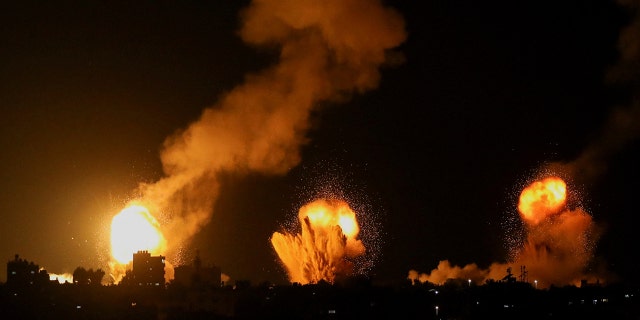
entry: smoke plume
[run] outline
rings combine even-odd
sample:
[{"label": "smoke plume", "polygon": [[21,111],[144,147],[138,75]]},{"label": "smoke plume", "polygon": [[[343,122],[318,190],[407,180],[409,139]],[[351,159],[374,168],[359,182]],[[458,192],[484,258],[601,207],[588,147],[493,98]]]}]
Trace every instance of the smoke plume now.
[{"label": "smoke plume", "polygon": [[469,264],[463,267],[453,266],[447,261],[441,261],[436,269],[432,270],[430,274],[421,274],[414,270],[409,271],[408,279],[414,282],[428,282],[442,284],[449,279],[468,279],[476,283],[483,283],[489,280],[516,280],[515,276],[511,277],[507,269],[523,268],[517,276],[520,281],[536,281],[538,288],[544,288],[553,285],[580,285],[583,280],[592,282],[604,280],[609,276],[600,271],[592,273],[587,270],[593,256],[594,244],[600,235],[590,215],[581,208],[569,209],[573,204],[568,204],[566,185],[561,178],[550,176],[533,182],[522,191],[518,206],[524,226],[524,240],[512,249],[512,257],[505,263],[494,263],[486,269],[479,268],[476,264]]},{"label": "smoke plume", "polygon": [[552,169],[566,173],[580,183],[593,182],[606,171],[607,163],[610,158],[640,136],[640,0],[618,0],[619,4],[625,9],[630,18],[629,24],[622,28],[618,40],[618,60],[608,71],[606,78],[607,83],[613,87],[627,94],[626,98],[614,109],[605,123],[597,139],[590,143],[577,158],[572,161],[564,163],[556,163],[551,165]]},{"label": "smoke plume", "polygon": [[[524,241],[514,252],[508,263],[495,263],[486,269],[480,269],[474,263],[463,267],[452,266],[448,261],[441,261],[437,268],[427,274],[411,270],[407,278],[414,282],[425,282],[442,283],[449,278],[469,278],[476,282],[488,279],[500,280],[509,266],[527,266],[527,278],[539,280],[541,286],[573,284],[579,284],[580,280],[590,281],[616,278],[605,270],[595,270],[592,274],[585,271],[591,262],[595,243],[599,238],[601,231],[592,220],[591,216],[579,206],[573,209],[563,206],[551,211],[551,216],[535,223],[525,222]],[[608,71],[606,81],[611,85],[622,89],[629,94],[620,105],[615,107],[604,124],[598,137],[588,145],[575,159],[565,162],[552,163],[540,171],[553,172],[569,179],[579,185],[593,183],[605,172],[611,157],[625,148],[640,136],[640,0],[618,0],[619,4],[629,13],[630,23],[622,29],[618,39],[619,56],[617,61]]]},{"label": "smoke plume", "polygon": [[279,50],[279,60],[272,66],[258,73],[247,75],[244,82],[227,93],[214,105],[204,110],[199,119],[180,132],[165,140],[161,154],[164,176],[155,183],[143,183],[139,185],[137,203],[143,204],[158,217],[168,244],[166,256],[174,260],[181,246],[210,220],[220,185],[217,176],[223,172],[243,173],[284,174],[300,162],[300,149],[307,141],[306,133],[310,130],[310,118],[321,102],[342,102],[352,94],[363,93],[377,87],[380,81],[380,68],[389,61],[389,52],[402,43],[406,36],[402,17],[394,10],[383,6],[379,0],[286,1],[276,0],[256,0],[241,12],[240,36],[247,44]]}]

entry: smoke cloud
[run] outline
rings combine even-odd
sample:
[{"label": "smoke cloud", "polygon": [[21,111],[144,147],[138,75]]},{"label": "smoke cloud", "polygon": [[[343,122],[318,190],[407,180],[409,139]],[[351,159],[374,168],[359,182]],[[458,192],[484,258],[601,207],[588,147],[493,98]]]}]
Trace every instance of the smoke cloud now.
[{"label": "smoke cloud", "polygon": [[402,43],[406,37],[403,18],[395,11],[385,7],[377,0],[288,1],[274,0],[256,0],[241,12],[241,27],[238,34],[247,44],[279,50],[279,61],[272,66],[258,73],[247,75],[244,82],[227,93],[214,105],[204,110],[199,119],[183,130],[165,140],[161,154],[164,177],[154,183],[139,184],[137,203],[143,204],[157,216],[168,243],[166,257],[175,259],[182,245],[209,222],[220,187],[217,177],[222,172],[245,173],[284,174],[300,162],[300,148],[308,142],[306,134],[310,129],[311,114],[318,109],[320,102],[342,102],[353,94],[363,93],[377,87],[380,81],[380,68],[389,62],[390,51]]},{"label": "smoke cloud", "polygon": [[[567,203],[566,185],[559,177],[548,177],[532,183],[522,191],[518,207],[524,224],[524,240],[512,248],[512,257],[505,263],[493,263],[486,269],[479,268],[476,264],[469,264],[463,267],[453,266],[447,261],[441,261],[436,269],[432,270],[430,274],[421,274],[414,270],[409,271],[408,279],[414,282],[429,282],[441,285],[449,279],[468,279],[476,283],[483,283],[489,280],[516,280],[516,276],[521,281],[537,281],[539,289],[555,285],[580,285],[583,280],[594,282],[607,279],[609,276],[601,270],[594,272],[587,271],[593,256],[594,244],[600,235],[590,215],[581,208],[569,209]],[[520,273],[510,278],[508,269],[523,268]]]},{"label": "smoke cloud", "polygon": [[618,39],[618,60],[608,71],[606,78],[607,83],[626,92],[629,96],[620,105],[613,110],[603,127],[598,138],[588,145],[578,157],[572,161],[565,163],[556,163],[551,165],[552,170],[565,172],[577,181],[582,183],[594,181],[606,171],[607,163],[610,158],[640,136],[640,85],[640,0],[619,0],[618,2],[627,12],[630,18],[630,23],[622,29]]},{"label": "smoke cloud", "polygon": [[[580,284],[580,280],[595,281],[616,279],[600,266],[591,265],[594,247],[602,232],[594,223],[591,216],[581,207],[570,209],[567,205],[553,211],[551,216],[541,221],[525,223],[524,242],[514,250],[508,263],[494,263],[486,269],[481,269],[475,264],[470,264],[463,267],[453,266],[447,261],[441,261],[437,267],[428,274],[411,270],[408,275],[408,279],[414,282],[429,282],[441,284],[450,278],[471,279],[475,282],[482,282],[489,279],[500,280],[506,275],[506,268],[526,266],[528,280],[538,280],[539,288],[554,285]],[[580,155],[571,161],[552,163],[540,171],[555,173],[569,179],[579,185],[595,182],[606,171],[608,162],[612,156],[621,151],[640,136],[640,38],[640,0],[619,0],[619,4],[629,11],[630,22],[620,33],[618,41],[619,59],[608,71],[606,80],[609,84],[624,89],[629,94],[626,100],[613,110],[604,124],[598,137],[584,149]],[[593,268],[593,272],[587,272],[587,268]]]}]

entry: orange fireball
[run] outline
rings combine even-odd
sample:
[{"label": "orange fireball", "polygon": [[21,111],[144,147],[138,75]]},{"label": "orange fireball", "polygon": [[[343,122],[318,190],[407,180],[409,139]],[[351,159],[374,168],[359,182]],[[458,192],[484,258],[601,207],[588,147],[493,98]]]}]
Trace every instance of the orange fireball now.
[{"label": "orange fireball", "polygon": [[296,234],[275,232],[271,238],[271,242],[282,263],[287,270],[291,282],[297,282],[302,284],[315,283],[321,280],[333,283],[337,276],[348,275],[352,272],[352,263],[349,259],[363,255],[366,251],[362,241],[357,238],[360,230],[355,213],[345,201],[332,199],[318,199],[301,207],[298,217],[302,229],[300,234]]},{"label": "orange fireball", "polygon": [[111,246],[113,258],[120,264],[127,264],[132,260],[133,254],[140,250],[146,250],[155,254],[162,250],[166,242],[162,234],[159,230],[159,224],[151,214],[148,209],[143,206],[137,205],[133,205],[124,209],[113,218],[111,226]]},{"label": "orange fireball", "polygon": [[536,225],[548,217],[560,211],[566,203],[566,184],[561,178],[555,177],[548,177],[543,180],[534,182],[522,191],[519,201],[518,209],[524,221],[532,225]]}]

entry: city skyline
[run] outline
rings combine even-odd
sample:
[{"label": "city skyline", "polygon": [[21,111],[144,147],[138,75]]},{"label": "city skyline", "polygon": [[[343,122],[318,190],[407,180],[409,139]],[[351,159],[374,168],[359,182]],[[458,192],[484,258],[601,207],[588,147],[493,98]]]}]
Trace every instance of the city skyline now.
[{"label": "city skyline", "polygon": [[[260,14],[258,5],[249,1],[226,3],[86,3],[10,4],[4,12],[2,35],[6,40],[0,93],[6,101],[0,119],[0,215],[3,219],[0,254],[10,260],[16,253],[38,262],[51,273],[70,273],[78,266],[107,270],[111,261],[109,232],[112,218],[140,195],[159,194],[177,172],[189,172],[202,158],[215,159],[214,183],[202,187],[194,177],[195,193],[181,189],[171,196],[187,194],[179,206],[152,213],[162,227],[175,230],[168,256],[173,265],[192,260],[196,253],[219,266],[231,279],[288,283],[288,276],[269,240],[275,232],[296,231],[298,210],[321,195],[342,198],[355,208],[374,257],[366,271],[375,279],[394,281],[406,279],[410,270],[429,273],[445,260],[457,267],[475,263],[483,268],[510,258],[509,234],[518,228],[518,195],[530,182],[553,173],[567,176],[572,209],[581,208],[592,218],[599,236],[593,246],[593,261],[627,282],[636,283],[637,258],[633,218],[638,180],[638,145],[637,56],[626,43],[635,43],[638,26],[635,7],[609,1],[554,4],[520,2],[427,4],[423,7],[402,1],[353,1],[353,5],[386,9],[390,16],[371,11],[378,19],[389,18],[389,24],[371,23],[394,35],[379,31],[348,39],[360,29],[343,27],[335,36],[345,36],[345,55],[335,48],[327,51],[335,60],[359,57],[355,45],[381,45],[382,61],[368,50],[360,64],[372,68],[352,79],[353,66],[341,63],[325,72],[295,64],[296,81],[267,90],[320,87],[290,98],[294,107],[313,99],[303,115],[297,114],[290,135],[279,122],[298,108],[280,109],[279,98],[266,94],[256,101],[275,99],[273,111],[264,123],[254,110],[273,107],[257,105],[239,114],[217,112],[238,92],[250,90],[257,76],[290,58],[304,60],[320,51],[267,42],[241,32],[243,23]],[[226,118],[211,129],[215,138],[192,149],[183,166],[178,136],[186,132],[197,136],[197,124],[209,119]],[[175,222],[180,210],[198,212],[197,204],[207,208],[188,230]],[[328,26],[359,22],[347,12]],[[311,13],[292,16],[324,21]],[[292,38],[314,41],[301,31]],[[264,11],[289,13],[275,5]],[[278,48],[291,48],[294,58]],[[285,137],[297,139],[293,145],[285,143]],[[335,85],[338,95],[326,92]],[[247,135],[256,139],[245,144]]]}]

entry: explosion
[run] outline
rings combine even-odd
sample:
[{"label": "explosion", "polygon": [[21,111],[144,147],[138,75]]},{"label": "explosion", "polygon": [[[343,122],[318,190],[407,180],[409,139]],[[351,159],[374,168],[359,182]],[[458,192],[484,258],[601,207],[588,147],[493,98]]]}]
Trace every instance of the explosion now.
[{"label": "explosion", "polygon": [[[518,208],[522,219],[525,224],[525,240],[515,251],[514,257],[510,263],[528,267],[528,279],[536,279],[539,286],[574,284],[582,279],[586,280],[603,279],[609,280],[617,278],[605,270],[596,272],[598,276],[585,274],[585,270],[591,259],[598,233],[589,214],[579,207],[573,210],[566,208],[566,186],[563,180],[553,177],[532,183],[522,192]],[[619,59],[607,72],[607,82],[631,91],[627,105],[617,106],[606,120],[599,137],[591,142],[578,157],[568,162],[551,163],[548,169],[566,174],[582,184],[593,183],[605,173],[608,167],[607,161],[636,140],[640,134],[638,123],[640,119],[640,105],[637,92],[640,75],[637,70],[640,53],[638,42],[640,25],[638,1],[618,1],[631,15],[630,24],[622,29],[618,39]],[[408,278],[413,281],[441,283],[448,278],[456,277],[456,271],[467,274],[477,269],[474,264],[467,268],[451,267],[448,261],[441,261],[438,267],[429,274],[421,274],[411,269]],[[494,276],[506,270],[507,264],[493,263],[488,270],[481,270],[488,279],[501,279]],[[434,277],[443,274],[445,279]]]},{"label": "explosion", "polygon": [[159,229],[159,224],[146,207],[139,205],[130,205],[113,217],[111,225],[111,252],[114,260],[110,264],[112,276],[118,282],[122,277],[128,264],[132,261],[134,253],[143,250],[148,251],[153,255],[163,254],[166,247],[166,241]]},{"label": "explosion", "polygon": [[113,218],[111,226],[111,248],[113,257],[121,264],[128,264],[132,259],[134,253],[141,250],[145,250],[158,255],[163,248],[165,241],[163,236],[158,229],[158,223],[150,213],[147,208],[138,205],[134,205],[124,209]]},{"label": "explosion", "polygon": [[[162,214],[161,234],[157,233],[158,227],[145,210],[130,219],[141,225],[132,232],[123,225],[114,240],[114,255],[118,261],[129,260],[132,250],[143,248],[163,251],[169,261],[179,261],[183,247],[211,219],[220,188],[219,174],[228,173],[241,175],[252,172],[268,175],[284,175],[301,161],[301,147],[308,143],[307,133],[313,124],[312,118],[322,105],[346,101],[352,94],[361,94],[377,87],[381,79],[380,67],[400,63],[403,58],[393,52],[407,37],[403,19],[395,10],[386,7],[378,0],[341,1],[295,1],[264,0],[251,2],[240,14],[241,20],[238,34],[246,44],[278,50],[278,61],[264,70],[246,76],[245,81],[222,95],[217,103],[205,109],[197,120],[165,140],[161,152],[163,175],[157,182],[141,183],[135,191],[137,201],[144,203],[151,212]],[[357,234],[357,227],[341,221],[340,236],[344,232]],[[324,231],[310,237],[317,239],[338,231]],[[355,240],[350,236],[347,242],[351,245]],[[342,237],[335,235],[336,243]]]},{"label": "explosion", "polygon": [[558,177],[550,176],[532,183],[521,191],[518,208],[525,230],[525,241],[517,248],[513,248],[513,259],[507,263],[494,263],[484,271],[472,263],[463,268],[451,265],[448,261],[443,261],[429,274],[420,274],[414,270],[410,270],[408,278],[413,281],[425,282],[427,281],[440,284],[451,278],[473,279],[474,283],[481,283],[489,279],[502,280],[511,265],[526,268],[527,274],[521,275],[521,279],[535,279],[541,288],[553,285],[577,285],[583,280],[591,280],[600,278],[586,273],[586,269],[592,257],[593,243],[597,237],[591,216],[581,208],[567,209],[567,189],[565,181]]},{"label": "explosion", "polygon": [[557,213],[561,207],[566,203],[566,184],[562,179],[555,177],[549,177],[543,180],[534,182],[522,191],[519,202],[518,209],[524,221],[530,224],[536,225],[553,213]]},{"label": "explosion", "polygon": [[298,217],[301,227],[301,234],[295,234],[275,232],[270,241],[288,273],[290,281],[303,284],[316,283],[321,280],[333,283],[338,276],[350,275],[353,271],[353,264],[352,259],[365,254],[365,248],[361,240],[357,238],[360,230],[355,213],[345,201],[333,199],[318,199],[302,207],[299,211]]}]

